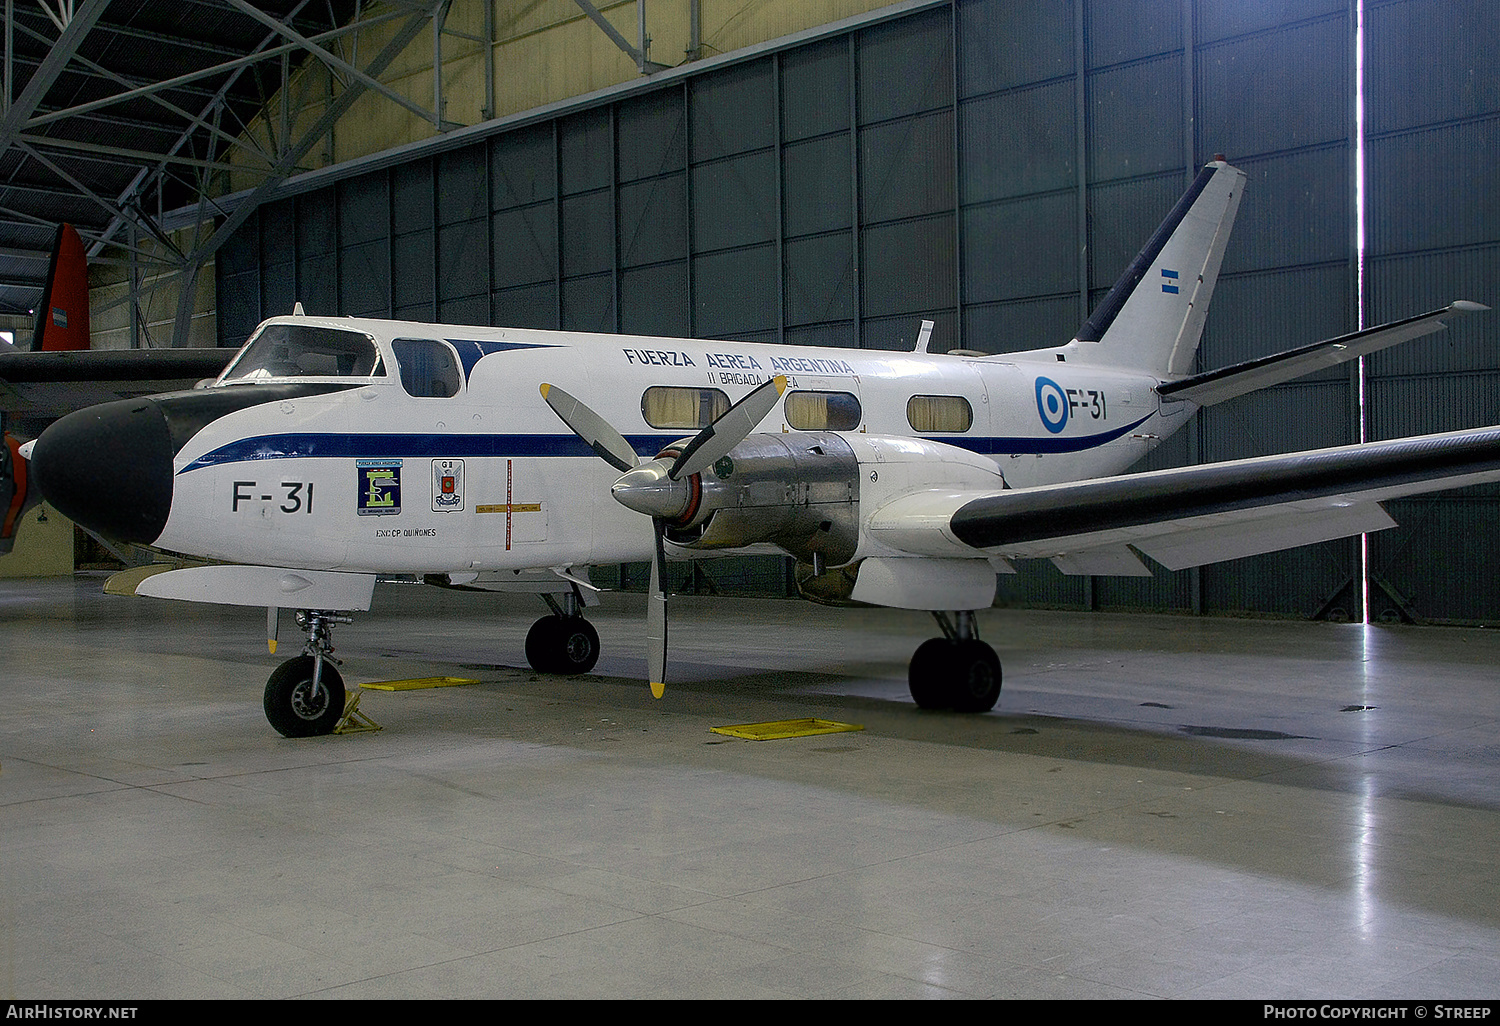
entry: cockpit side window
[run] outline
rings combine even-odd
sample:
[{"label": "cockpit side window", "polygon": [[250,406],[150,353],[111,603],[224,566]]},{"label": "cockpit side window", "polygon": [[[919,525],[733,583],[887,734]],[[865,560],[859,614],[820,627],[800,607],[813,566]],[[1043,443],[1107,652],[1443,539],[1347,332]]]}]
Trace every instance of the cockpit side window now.
[{"label": "cockpit side window", "polygon": [[395,339],[393,345],[403,387],[411,396],[446,398],[457,394],[462,381],[452,347],[440,341],[417,339]]},{"label": "cockpit side window", "polygon": [[223,382],[242,382],[291,377],[381,377],[386,374],[373,338],[364,333],[310,325],[273,323],[265,325],[223,375]]}]

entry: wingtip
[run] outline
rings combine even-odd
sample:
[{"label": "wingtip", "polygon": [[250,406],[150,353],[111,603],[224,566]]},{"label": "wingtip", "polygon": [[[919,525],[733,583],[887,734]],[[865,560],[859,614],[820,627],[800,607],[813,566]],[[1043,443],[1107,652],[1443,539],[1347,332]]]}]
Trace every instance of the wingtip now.
[{"label": "wingtip", "polygon": [[1449,304],[1449,309],[1454,311],[1471,312],[1485,311],[1491,308],[1484,304],[1472,301],[1464,300],[1457,300]]}]

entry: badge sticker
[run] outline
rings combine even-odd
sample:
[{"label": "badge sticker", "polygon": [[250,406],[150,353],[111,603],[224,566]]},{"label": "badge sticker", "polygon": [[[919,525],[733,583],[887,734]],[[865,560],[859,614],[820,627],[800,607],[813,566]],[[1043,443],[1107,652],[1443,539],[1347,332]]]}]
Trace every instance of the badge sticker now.
[{"label": "badge sticker", "polygon": [[434,459],[432,463],[433,482],[432,497],[432,510],[436,512],[461,511],[465,508],[463,484],[464,461],[455,459]]},{"label": "badge sticker", "polygon": [[358,515],[395,515],[401,513],[401,469],[403,461],[399,459],[368,459],[356,460],[357,474]]}]

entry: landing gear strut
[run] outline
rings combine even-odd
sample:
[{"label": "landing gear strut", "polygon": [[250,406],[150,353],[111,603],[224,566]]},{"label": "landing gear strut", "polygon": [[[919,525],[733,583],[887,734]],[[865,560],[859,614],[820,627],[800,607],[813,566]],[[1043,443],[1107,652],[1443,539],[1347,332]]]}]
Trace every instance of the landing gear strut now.
[{"label": "landing gear strut", "polygon": [[944,637],[931,639],[919,646],[909,665],[909,685],[912,696],[918,706],[925,709],[952,709],[959,712],[986,712],[995,705],[1001,692],[1002,678],[1000,662],[993,649],[978,638],[976,622],[973,611],[959,611],[951,619],[940,611],[933,614],[944,633]]},{"label": "landing gear strut", "polygon": [[351,618],[323,610],[301,610],[296,613],[296,624],[308,635],[304,654],[284,662],[270,675],[264,694],[264,708],[268,722],[285,737],[310,737],[330,734],[344,713],[345,690],[342,678],[335,666],[340,662],[332,656],[331,631],[334,624],[352,622]]},{"label": "landing gear strut", "polygon": [[543,598],[552,609],[552,614],[541,618],[530,629],[525,644],[527,661],[537,672],[570,675],[584,674],[593,668],[599,655],[600,645],[597,630],[580,614],[581,604],[575,592],[564,594],[561,605],[551,595],[543,594]]}]

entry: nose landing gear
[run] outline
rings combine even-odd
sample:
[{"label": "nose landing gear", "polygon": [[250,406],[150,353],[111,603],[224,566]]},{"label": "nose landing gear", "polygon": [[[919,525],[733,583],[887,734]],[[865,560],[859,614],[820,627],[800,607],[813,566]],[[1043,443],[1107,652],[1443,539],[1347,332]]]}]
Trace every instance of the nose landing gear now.
[{"label": "nose landing gear", "polygon": [[329,734],[342,718],[345,707],[345,690],[342,678],[335,666],[341,662],[332,656],[331,631],[335,624],[353,622],[350,617],[323,610],[299,610],[296,614],[296,623],[307,635],[304,654],[284,662],[271,674],[265,689],[263,705],[268,722],[283,736],[300,738]]}]

